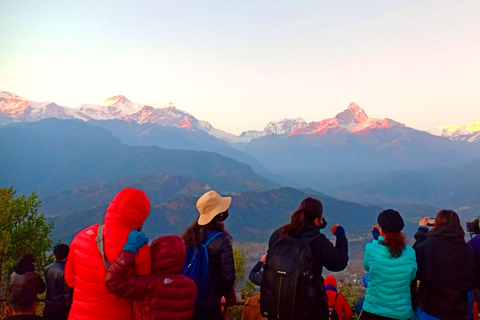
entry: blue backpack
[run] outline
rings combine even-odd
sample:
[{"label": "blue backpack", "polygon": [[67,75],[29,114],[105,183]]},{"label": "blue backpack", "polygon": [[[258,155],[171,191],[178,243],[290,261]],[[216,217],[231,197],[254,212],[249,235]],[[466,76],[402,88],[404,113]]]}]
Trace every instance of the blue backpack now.
[{"label": "blue backpack", "polygon": [[191,246],[187,248],[186,253],[186,258],[184,267],[182,273],[190,278],[194,281],[197,286],[198,294],[197,293],[196,303],[198,304],[203,303],[208,293],[207,291],[208,289],[209,267],[209,263],[207,247],[214,238],[223,233],[218,231],[212,231],[200,245],[196,247]]}]

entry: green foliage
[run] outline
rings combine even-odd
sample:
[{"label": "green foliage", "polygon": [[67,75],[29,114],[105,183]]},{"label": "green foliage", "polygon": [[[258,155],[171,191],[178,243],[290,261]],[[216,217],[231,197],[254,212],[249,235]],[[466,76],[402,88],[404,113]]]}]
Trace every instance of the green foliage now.
[{"label": "green foliage", "polygon": [[244,301],[248,298],[256,294],[257,293],[257,289],[254,284],[254,283],[248,280],[245,285],[241,289],[241,296],[243,301]]},{"label": "green foliage", "polygon": [[233,253],[235,265],[235,277],[236,275],[235,283],[235,287],[244,280],[245,275],[245,271],[246,253],[244,249],[233,248]]},{"label": "green foliage", "polygon": [[[340,282],[339,291],[346,299],[349,304],[353,310],[358,301],[362,298],[363,295],[361,293],[362,289],[360,287],[352,285],[351,282],[347,283],[342,280]],[[356,315],[354,311],[353,314],[352,320],[354,320],[358,319],[358,315]]]},{"label": "green foliage", "polygon": [[51,257],[47,257],[46,252],[51,247],[51,240],[49,236],[53,227],[53,222],[47,223],[43,214],[39,214],[38,210],[41,202],[37,198],[36,193],[31,194],[28,198],[23,195],[14,199],[16,192],[12,187],[8,188],[0,188],[0,284],[4,284],[8,283],[10,275],[17,260],[25,253],[31,253],[35,255],[37,272],[42,274],[45,267],[52,262]]},{"label": "green foliage", "polygon": [[[245,270],[246,254],[245,250],[236,248],[233,251],[235,266],[235,273],[236,277],[235,284],[236,289],[240,283],[242,283],[245,278]],[[244,306],[238,305],[227,308],[227,313],[225,318],[229,320],[240,320],[242,315],[243,307]],[[242,300],[249,296],[251,289],[255,290],[253,283],[247,281],[246,285],[240,289],[241,295]]]}]

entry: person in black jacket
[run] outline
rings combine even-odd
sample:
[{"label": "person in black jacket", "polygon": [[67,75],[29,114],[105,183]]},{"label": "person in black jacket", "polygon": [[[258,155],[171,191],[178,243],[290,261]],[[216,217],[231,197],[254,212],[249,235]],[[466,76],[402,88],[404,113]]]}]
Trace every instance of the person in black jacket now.
[{"label": "person in black jacket", "polygon": [[219,320],[223,319],[221,312],[221,300],[222,296],[227,296],[233,287],[235,279],[235,270],[232,245],[232,238],[225,229],[223,222],[228,216],[228,209],[231,203],[231,197],[222,197],[216,192],[212,190],[204,194],[197,202],[196,206],[200,216],[190,227],[186,229],[182,235],[188,250],[189,246],[197,248],[206,239],[211,232],[218,231],[223,232],[214,238],[207,247],[209,264],[209,272],[207,296],[204,302],[200,304],[196,302],[193,317],[194,320]]},{"label": "person in black jacket", "polygon": [[66,320],[72,303],[73,293],[73,289],[66,285],[64,275],[65,266],[69,251],[69,246],[65,244],[59,244],[54,247],[54,253],[56,260],[54,263],[47,266],[44,273],[47,287],[44,312],[43,314],[46,319],[53,320]]},{"label": "person in black jacket", "polygon": [[428,216],[419,221],[419,227],[415,237],[416,241],[413,247],[416,252],[416,258],[418,267],[417,278],[420,282],[416,298],[417,312],[420,319],[430,319],[434,317],[448,320],[465,319],[469,316],[468,299],[467,293],[474,288],[475,263],[472,249],[465,243],[464,234],[458,215],[453,210],[441,210],[436,216],[433,229],[428,232]]},{"label": "person in black jacket", "polygon": [[[331,227],[331,232],[337,237],[335,247],[324,235],[320,233],[320,229],[326,226],[326,222],[323,216],[323,204],[318,200],[310,197],[303,200],[298,209],[291,215],[291,222],[273,232],[269,241],[269,248],[267,252],[267,257],[266,268],[269,263],[268,257],[270,254],[270,249],[283,237],[288,236],[305,240],[313,239],[309,244],[318,269],[315,276],[320,279],[324,267],[331,271],[340,271],[346,268],[348,263],[348,244],[344,228],[337,224]],[[328,307],[326,304],[326,296],[323,287],[323,278],[319,283],[322,290],[317,290],[317,295],[324,295],[318,297],[317,301],[325,300],[325,304],[319,303],[314,306],[315,310],[315,319],[322,319],[321,315],[328,314]]]}]

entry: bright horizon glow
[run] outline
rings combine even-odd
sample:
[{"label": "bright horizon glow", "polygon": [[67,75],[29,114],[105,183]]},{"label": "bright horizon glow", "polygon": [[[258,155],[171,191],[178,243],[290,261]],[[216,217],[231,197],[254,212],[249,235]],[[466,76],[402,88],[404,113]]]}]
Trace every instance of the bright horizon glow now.
[{"label": "bright horizon glow", "polygon": [[57,1],[45,2],[18,0],[0,3],[0,40],[3,48],[0,52],[0,90],[9,91],[32,101],[53,101],[60,105],[75,108],[84,102],[97,104],[110,97],[122,94],[133,102],[149,104],[173,102],[179,108],[219,129],[236,134],[249,130],[262,130],[272,120],[300,117],[308,122],[332,118],[354,101],[372,118],[390,118],[411,127],[423,130],[440,126],[463,126],[480,120],[480,22],[480,2],[459,0],[410,2],[388,1],[339,2],[285,1],[151,1],[135,2],[114,0],[73,2]]}]

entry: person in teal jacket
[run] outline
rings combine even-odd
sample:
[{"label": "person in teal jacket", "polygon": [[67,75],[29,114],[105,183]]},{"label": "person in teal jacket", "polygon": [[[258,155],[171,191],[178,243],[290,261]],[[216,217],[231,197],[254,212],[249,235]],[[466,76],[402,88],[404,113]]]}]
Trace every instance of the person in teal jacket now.
[{"label": "person in teal jacket", "polygon": [[364,269],[370,273],[370,281],[366,291],[366,294],[362,312],[360,316],[360,320],[410,319],[413,315],[410,286],[411,282],[416,277],[417,266],[415,252],[412,247],[408,246],[404,235],[401,231],[404,226],[404,221],[398,212],[392,209],[388,209],[380,213],[377,220],[378,224],[371,232],[375,234],[378,230],[379,238],[366,245],[363,263]]}]

